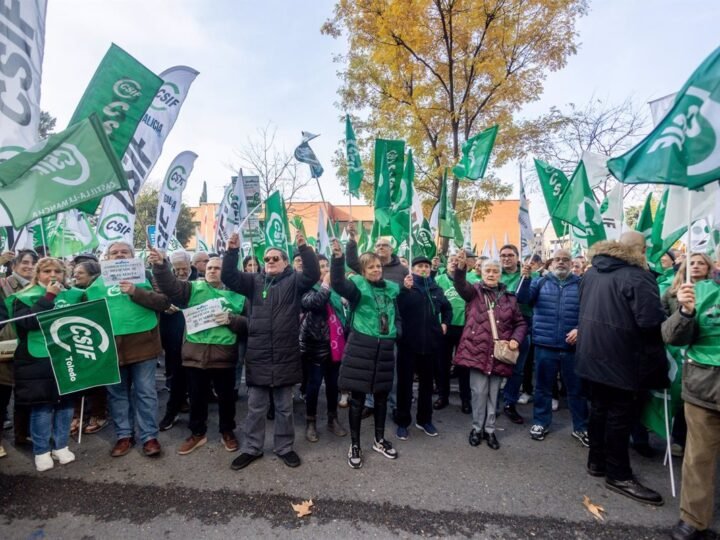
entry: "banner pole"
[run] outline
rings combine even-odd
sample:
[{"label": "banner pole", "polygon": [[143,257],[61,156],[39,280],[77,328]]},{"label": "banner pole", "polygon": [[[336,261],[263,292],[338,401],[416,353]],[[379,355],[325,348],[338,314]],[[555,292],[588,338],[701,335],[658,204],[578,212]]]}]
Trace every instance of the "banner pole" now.
[{"label": "banner pole", "polygon": [[686,283],[692,283],[691,279],[690,266],[691,253],[692,241],[692,209],[691,192],[688,188],[687,207],[687,222],[688,236],[686,250],[686,256],[685,260],[686,268]]},{"label": "banner pole", "polygon": [[327,204],[324,197],[320,182],[318,177],[313,177],[316,181],[326,214],[327,220],[330,222],[333,233],[333,238],[335,238],[335,225],[332,220],[330,216],[329,209],[327,208]]},{"label": "banner pole", "polygon": [[408,245],[408,251],[409,249],[408,258],[408,274],[411,274],[412,262],[413,257],[412,246],[413,230],[412,207],[408,211],[409,230]]},{"label": "banner pole", "polygon": [[676,498],[676,494],[671,447],[671,437],[669,425],[668,398],[667,393],[667,389],[664,389],[663,394],[664,412],[666,443],[666,459],[668,460],[668,464],[670,475],[672,497]]},{"label": "banner pole", "polygon": [[80,418],[80,423],[78,433],[78,445],[82,444],[81,443],[83,427],[84,408],[85,400],[85,396],[82,396],[81,401],[80,413],[79,420]]},{"label": "banner pole", "polygon": [[[39,222],[40,226],[41,238],[43,245],[45,256],[48,256],[48,247],[46,241],[44,227],[43,222],[43,218],[40,218]],[[688,277],[689,275],[689,270],[688,272]]]}]

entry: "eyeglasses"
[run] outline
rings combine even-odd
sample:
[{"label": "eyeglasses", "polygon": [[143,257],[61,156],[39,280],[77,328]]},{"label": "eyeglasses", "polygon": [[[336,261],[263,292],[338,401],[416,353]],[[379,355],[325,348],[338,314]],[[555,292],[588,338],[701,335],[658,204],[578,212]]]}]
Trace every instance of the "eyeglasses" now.
[{"label": "eyeglasses", "polygon": [[377,244],[376,243],[375,248],[387,248],[391,247],[390,244],[386,243],[382,243],[384,244]]},{"label": "eyeglasses", "polygon": [[559,257],[554,259],[555,262],[569,263],[572,260],[569,258],[564,257]]},{"label": "eyeglasses", "polygon": [[278,262],[279,261],[281,257],[277,256],[265,256],[263,260],[264,260],[265,263],[276,262]]}]

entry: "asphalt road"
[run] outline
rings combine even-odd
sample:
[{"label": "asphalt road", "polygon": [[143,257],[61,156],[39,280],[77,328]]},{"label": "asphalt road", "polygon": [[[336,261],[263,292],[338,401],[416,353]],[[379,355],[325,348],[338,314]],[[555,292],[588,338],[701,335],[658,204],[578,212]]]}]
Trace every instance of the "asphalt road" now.
[{"label": "asphalt road", "polygon": [[[470,417],[460,413],[457,401],[434,417],[440,436],[432,439],[413,427],[408,441],[398,441],[391,425],[386,432],[401,456],[393,462],[370,450],[372,419],[363,423],[365,466],[352,471],[345,462],[349,440],[326,433],[321,410],[320,441],[311,445],[304,438],[304,404],[296,403],[296,448],[304,463],[299,469],[290,469],[272,454],[272,425],[269,421],[265,456],[241,472],[228,468],[235,455],[224,451],[217,434],[216,406],[211,405],[208,444],[186,457],[175,454],[179,445],[188,434],[186,414],[172,430],[160,434],[164,452],[159,459],[144,458],[139,447],[123,458],[108,457],[114,439],[111,427],[71,445],[78,461],[43,473],[35,473],[31,452],[17,450],[7,441],[8,457],[0,460],[0,539],[81,538],[224,538],[231,537],[356,538],[360,537],[539,538],[636,539],[665,537],[669,527],[678,519],[678,501],[670,495],[669,475],[660,458],[647,459],[631,453],[636,476],[663,494],[667,503],[659,508],[642,505],[606,490],[601,479],[589,477],[584,471],[587,450],[570,436],[570,419],[566,408],[556,413],[550,435],[540,443],[528,438],[529,425],[515,426],[502,416],[498,420],[500,450],[469,446]],[[605,508],[605,520],[599,523],[582,505],[584,495]],[[290,505],[311,498],[315,504],[312,516],[298,519]],[[238,401],[238,420],[243,420],[247,403]],[[530,405],[518,407],[527,419],[532,414]],[[680,467],[676,463],[675,472],[679,487]],[[346,412],[341,410],[341,420],[347,425]]]}]

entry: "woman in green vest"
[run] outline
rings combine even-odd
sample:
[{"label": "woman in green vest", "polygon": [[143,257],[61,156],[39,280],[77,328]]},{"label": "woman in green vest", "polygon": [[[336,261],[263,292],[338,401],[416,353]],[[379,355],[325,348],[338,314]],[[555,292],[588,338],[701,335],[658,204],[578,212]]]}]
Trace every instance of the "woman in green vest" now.
[{"label": "woman in green vest", "polygon": [[360,442],[360,430],[363,405],[367,394],[373,394],[375,434],[373,449],[389,459],[397,459],[398,453],[384,437],[388,395],[392,388],[395,359],[394,350],[400,324],[400,318],[397,308],[398,284],[382,279],[383,269],[380,258],[372,253],[365,253],[359,259],[361,275],[345,276],[345,260],[340,243],[333,239],[332,248],[333,256],[331,266],[331,286],[340,295],[349,301],[351,313],[350,331],[341,363],[338,385],[342,389],[351,392],[349,419],[351,435],[351,444],[348,454],[348,465],[356,470],[363,466],[363,460]]},{"label": "woman in green vest", "polygon": [[191,308],[221,304],[223,311],[215,314],[212,328],[196,331],[188,322],[181,354],[183,368],[185,369],[190,397],[190,436],[178,447],[178,454],[187,455],[206,443],[208,407],[212,384],[218,397],[219,430],[224,448],[229,452],[238,451],[239,445],[235,433],[235,368],[238,358],[237,337],[245,341],[247,334],[247,319],[241,315],[245,304],[245,297],[225,288],[220,279],[222,260],[218,257],[211,257],[207,262],[204,280],[190,281],[181,281],[173,274],[169,263],[157,249],[150,249],[148,257],[155,281],[162,292],[176,305],[185,305]]},{"label": "woman in green vest", "polygon": [[716,485],[717,462],[720,455],[720,278],[682,284],[677,293],[677,301],[680,307],[663,323],[662,329],[664,341],[670,345],[687,346],[682,378],[682,395],[687,426],[687,438],[684,455],[680,504],[680,520],[672,530],[671,537],[677,539],[705,538],[705,532],[712,523]]},{"label": "woman in green vest", "polygon": [[[74,408],[73,398],[69,396],[59,396],[45,342],[36,317],[29,317],[15,321],[18,343],[14,358],[15,403],[31,407],[30,428],[36,467],[40,472],[53,468],[53,459],[64,465],[75,460],[75,455],[67,448]],[[65,287],[65,268],[60,260],[47,257],[39,260],[33,277],[27,287],[9,298],[11,317],[21,317],[80,302],[84,291]]]}]

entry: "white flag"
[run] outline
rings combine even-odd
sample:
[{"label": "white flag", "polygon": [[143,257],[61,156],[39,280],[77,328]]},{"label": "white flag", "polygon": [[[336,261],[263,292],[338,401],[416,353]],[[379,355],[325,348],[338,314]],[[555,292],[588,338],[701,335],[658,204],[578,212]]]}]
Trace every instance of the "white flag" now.
[{"label": "white flag", "polygon": [[236,205],[236,215],[238,223],[234,227],[232,232],[240,232],[240,224],[248,217],[248,209],[244,179],[241,168],[238,176],[235,181],[234,194],[234,198]]},{"label": "white flag", "polygon": [[690,237],[691,244],[690,247],[690,253],[706,253],[711,242],[709,219],[701,219],[696,221],[692,224],[691,231],[692,233]]},{"label": "white flag", "polygon": [[519,219],[520,230],[521,256],[524,258],[531,256],[533,254],[534,246],[534,234],[531,223],[529,211],[529,207],[524,188],[522,177],[520,177],[520,203],[518,221]]},{"label": "white flag", "polygon": [[499,260],[499,253],[495,237],[493,236],[492,240],[491,255],[491,259],[494,260]]},{"label": "white flag", "polygon": [[156,224],[155,247],[162,250],[166,250],[174,233],[182,202],[182,196],[195,162],[197,155],[190,151],[183,151],[172,162],[165,176],[159,196]]},{"label": "white flag", "polygon": [[618,240],[623,231],[623,203],[624,185],[618,182],[617,184],[607,196],[607,205],[602,214],[602,219],[606,234],[608,240]]},{"label": "white flag", "polygon": [[589,184],[591,188],[594,188],[606,180],[610,173],[607,167],[607,163],[608,157],[603,155],[587,151],[584,151],[582,155],[582,160],[584,164]]},{"label": "white flag", "polygon": [[189,89],[198,74],[197,70],[184,66],[175,66],[163,72],[159,75],[164,82],[135,132],[122,161],[127,177],[131,192],[117,192],[107,197],[103,201],[98,222],[98,238],[103,251],[110,242],[121,240],[132,244],[135,218],[135,207],[134,200],[160,156],[165,141],[176,121]]},{"label": "white flag", "polygon": [[489,258],[491,257],[491,253],[489,247],[489,243],[487,239],[486,239],[483,246],[481,254],[481,256],[485,258]]},{"label": "white flag", "polygon": [[318,248],[318,253],[327,255],[331,252],[330,241],[327,231],[327,220],[324,211],[323,205],[319,205],[318,222],[317,238]]},{"label": "white flag", "polygon": [[657,126],[666,115],[673,105],[676,97],[676,92],[649,102],[654,127]]},{"label": "white flag", "polygon": [[237,229],[239,222],[237,218],[237,204],[234,191],[234,184],[231,182],[226,189],[222,200],[219,206],[216,218],[215,244],[215,251],[222,256],[226,251],[226,245],[229,238],[233,231]]},{"label": "white flag", "polygon": [[[705,218],[713,213],[716,197],[720,196],[720,191],[718,181],[704,186],[700,191],[689,190],[684,187],[672,185],[668,186],[669,192],[662,232],[662,238],[667,238],[681,230],[687,227],[688,219],[692,222]],[[688,204],[692,214],[688,217]]]},{"label": "white flag", "polygon": [[413,189],[413,198],[411,211],[412,213],[412,218],[413,230],[421,228],[423,224],[424,219],[424,215],[422,209],[422,205],[420,200],[416,189]]},{"label": "white flag", "polygon": [[[46,0],[26,0],[11,2],[0,2],[0,64],[0,162],[8,159],[23,150],[32,147],[39,139],[39,131],[41,84],[45,36]],[[11,221],[5,209],[0,204],[0,226],[11,226]],[[13,236],[13,231],[7,231],[6,235]]]}]

